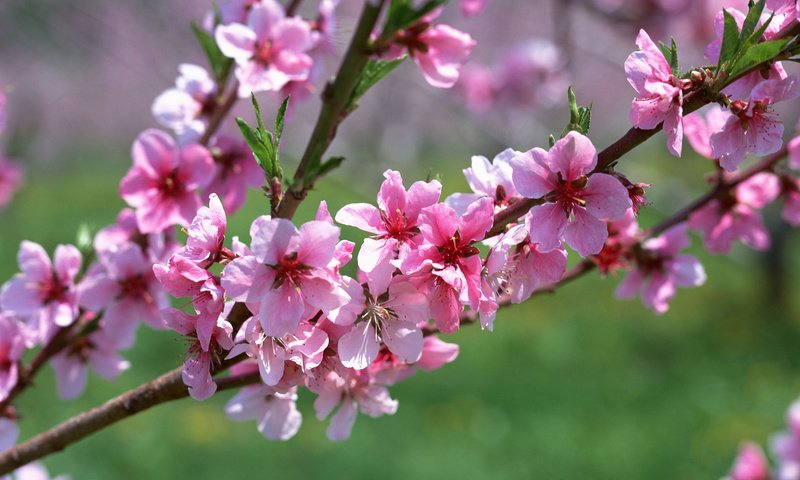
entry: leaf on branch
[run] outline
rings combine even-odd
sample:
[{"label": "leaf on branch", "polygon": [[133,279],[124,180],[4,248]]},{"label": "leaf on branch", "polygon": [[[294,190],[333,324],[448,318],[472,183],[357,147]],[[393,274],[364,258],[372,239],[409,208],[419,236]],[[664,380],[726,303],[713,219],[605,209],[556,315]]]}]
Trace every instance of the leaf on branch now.
[{"label": "leaf on branch", "polygon": [[743,23],[740,39],[749,39],[753,34],[760,19],[762,13],[764,9],[766,0],[760,0],[754,3],[751,1],[749,5],[748,13]]},{"label": "leaf on branch", "polygon": [[560,139],[567,135],[570,131],[576,131],[582,134],[588,134],[591,123],[591,105],[587,106],[578,106],[575,95],[571,85],[568,89],[568,102],[570,113],[570,118],[569,122],[562,131],[560,135]]},{"label": "leaf on branch", "polygon": [[737,24],[734,17],[726,10],[723,10],[724,22],[724,28],[718,64],[718,71],[735,55],[739,47],[739,32]]},{"label": "leaf on branch", "polygon": [[401,58],[393,60],[370,60],[365,67],[359,76],[352,91],[345,107],[345,111],[350,112],[354,111],[358,106],[358,102],[362,96],[381,80],[384,78],[402,63],[406,59],[406,55]]},{"label": "leaf on branch", "polygon": [[193,21],[191,25],[192,30],[206,56],[214,76],[218,83],[222,83],[227,76],[232,66],[232,59],[223,55],[212,35]]},{"label": "leaf on branch", "polygon": [[325,161],[320,163],[316,168],[310,170],[306,176],[306,183],[313,183],[317,179],[329,173],[340,166],[346,157],[338,156],[336,157],[332,157]]},{"label": "leaf on branch", "polygon": [[659,46],[662,53],[670,66],[674,75],[676,76],[680,76],[680,71],[679,67],[677,46],[674,38],[672,38],[670,47],[659,41]]},{"label": "leaf on branch", "polygon": [[783,39],[779,40],[758,43],[747,48],[736,60],[730,68],[730,75],[735,76],[761,63],[767,62],[776,57],[784,48],[791,39]]},{"label": "leaf on branch", "polygon": [[[384,27],[382,36],[387,37],[391,37],[397,32],[412,26],[424,17],[440,6],[445,4],[448,0],[430,0],[423,2],[415,2],[411,0],[392,0],[389,8]],[[419,7],[414,7],[414,3],[421,3]]]},{"label": "leaf on branch", "polygon": [[264,171],[268,179],[283,179],[283,174],[279,159],[280,141],[284,126],[284,121],[287,107],[290,97],[286,98],[279,109],[275,124],[275,133],[270,132],[266,129],[257,99],[252,94],[252,101],[257,120],[257,128],[253,128],[241,117],[236,118],[237,124],[245,139],[252,151],[256,160]]}]

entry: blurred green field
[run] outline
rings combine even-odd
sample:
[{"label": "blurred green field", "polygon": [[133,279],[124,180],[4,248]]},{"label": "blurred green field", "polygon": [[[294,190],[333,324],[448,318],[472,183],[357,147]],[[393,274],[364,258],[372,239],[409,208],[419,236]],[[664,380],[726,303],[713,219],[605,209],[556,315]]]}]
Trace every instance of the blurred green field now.
[{"label": "blurred green field", "polygon": [[[140,414],[67,449],[44,462],[52,473],[68,473],[76,480],[123,478],[206,479],[240,477],[301,479],[318,477],[354,479],[467,478],[520,479],[717,479],[727,472],[740,440],[750,438],[763,444],[771,433],[783,427],[783,411],[800,392],[799,324],[800,300],[790,299],[788,306],[769,305],[766,293],[768,276],[755,255],[740,251],[733,259],[702,256],[710,278],[707,287],[680,292],[667,316],[656,317],[637,302],[617,302],[612,295],[618,279],[585,278],[557,292],[500,313],[494,334],[470,326],[446,339],[461,344],[459,360],[434,373],[420,373],[391,390],[401,404],[397,415],[378,419],[359,417],[350,441],[334,445],[325,438],[325,423],[315,420],[309,392],[300,394],[304,423],[298,436],[286,443],[269,443],[260,436],[253,424],[227,421],[222,409],[230,391],[201,403],[186,400]],[[81,220],[100,226],[111,223],[122,202],[114,196],[127,159],[119,156],[100,166],[89,163],[70,172],[37,172],[10,209],[0,213],[0,279],[16,272],[15,255],[19,241],[29,237],[50,249],[60,242],[72,242]],[[19,402],[23,439],[180,364],[184,345],[175,334],[141,329],[138,344],[127,354],[134,367],[112,385],[93,377],[82,399],[68,404],[56,400],[52,372],[48,368]],[[370,201],[379,183],[357,176],[364,191],[350,193],[354,171],[343,171],[320,183],[333,211],[352,199]],[[254,192],[246,210],[232,221],[231,233],[247,237],[247,225],[265,206]],[[297,218],[309,218],[312,205],[324,195],[316,191]],[[455,180],[459,166],[449,162],[444,174]],[[448,190],[461,187],[464,180],[453,181]],[[796,290],[797,275],[788,290]]]}]

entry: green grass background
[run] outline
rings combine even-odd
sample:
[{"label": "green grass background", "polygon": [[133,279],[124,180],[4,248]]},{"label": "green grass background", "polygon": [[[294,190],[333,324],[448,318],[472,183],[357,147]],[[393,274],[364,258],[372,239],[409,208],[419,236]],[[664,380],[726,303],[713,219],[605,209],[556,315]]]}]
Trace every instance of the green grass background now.
[{"label": "green grass background", "polygon": [[[637,301],[619,302],[612,297],[618,279],[584,278],[553,295],[546,295],[500,313],[493,334],[470,325],[447,339],[462,346],[459,360],[436,372],[420,373],[391,389],[401,405],[396,415],[377,419],[359,416],[351,440],[334,444],[325,439],[325,424],[314,419],[311,393],[302,391],[300,405],[305,420],[298,436],[286,443],[270,443],[259,436],[254,423],[231,423],[221,410],[232,393],[227,391],[205,402],[184,400],[140,414],[95,435],[44,461],[51,473],[68,473],[76,480],[113,479],[319,478],[380,479],[438,478],[567,479],[717,479],[727,472],[740,440],[749,438],[764,443],[772,432],[782,429],[784,410],[800,392],[798,299],[781,306],[769,305],[766,292],[768,276],[754,255],[739,249],[731,259],[701,255],[710,277],[707,287],[680,292],[668,314],[657,318]],[[20,239],[35,239],[50,250],[58,243],[72,242],[81,221],[101,226],[112,222],[122,203],[116,196],[117,182],[126,169],[127,158],[95,152],[79,152],[87,159],[68,171],[30,171],[29,182],[11,207],[0,213],[0,279],[16,272],[15,255]],[[173,333],[141,329],[138,344],[126,354],[134,366],[113,384],[92,376],[86,393],[77,401],[64,403],[56,398],[52,370],[46,369],[19,401],[23,439],[181,364],[185,344]],[[328,198],[332,212],[352,200],[370,201],[379,183],[380,166],[358,171],[351,166],[320,183],[297,217],[308,220],[318,199]],[[245,210],[231,221],[230,234],[246,235],[248,222],[267,208],[255,191]],[[651,195],[675,209],[690,199],[667,180],[654,188]],[[449,192],[465,185],[458,172],[464,159],[451,159],[440,163]],[[682,169],[700,172],[705,167],[700,160],[683,160]],[[638,163],[650,166],[674,160],[643,155]],[[407,179],[424,178],[425,171],[412,169],[403,172]],[[645,212],[645,224],[662,215],[652,207]],[[640,167],[639,173],[659,173],[649,167]],[[358,238],[354,230],[344,230],[345,237]]]}]

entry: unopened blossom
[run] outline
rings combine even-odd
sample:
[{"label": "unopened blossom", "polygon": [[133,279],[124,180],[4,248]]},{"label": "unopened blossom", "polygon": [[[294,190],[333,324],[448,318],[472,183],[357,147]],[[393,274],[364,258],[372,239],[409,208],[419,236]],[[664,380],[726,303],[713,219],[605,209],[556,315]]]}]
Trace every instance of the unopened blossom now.
[{"label": "unopened blossom", "polygon": [[494,199],[495,210],[500,210],[508,206],[511,200],[519,195],[512,179],[513,169],[511,165],[511,160],[521,153],[509,148],[497,154],[491,162],[484,156],[473,156],[471,160],[471,167],[463,170],[466,179],[473,193],[456,193],[449,196],[445,202],[459,212],[465,212],[469,204],[482,197],[488,197]]},{"label": "unopened blossom", "polygon": [[392,261],[397,259],[401,262],[418,244],[419,216],[422,209],[435,204],[439,201],[442,185],[437,181],[423,182],[417,181],[406,190],[399,172],[392,170],[384,171],[384,179],[377,197],[377,208],[371,204],[359,203],[346,205],[336,215],[336,222],[355,227],[372,234],[362,242],[358,255],[358,267],[369,275],[377,269],[376,275],[387,277],[396,269]]},{"label": "unopened blossom", "polygon": [[23,174],[22,170],[16,163],[4,157],[0,157],[0,207],[7,205],[19,189],[23,181]]},{"label": "unopened blossom", "polygon": [[222,53],[237,62],[235,74],[239,82],[239,97],[246,97],[255,92],[281,90],[289,81],[301,81],[307,79],[314,61],[307,53],[313,46],[313,42],[310,25],[298,17],[287,18],[282,6],[274,0],[263,0],[250,9],[247,19],[247,24],[233,23],[216,27],[215,38]]},{"label": "unopened blossom", "polygon": [[738,240],[755,250],[765,250],[771,245],[769,234],[758,211],[776,199],[780,192],[781,187],[779,178],[774,174],[762,172],[741,183],[731,192],[709,202],[690,216],[689,227],[703,232],[706,246],[710,253],[721,254],[729,252],[734,240]]},{"label": "unopened blossom", "polygon": [[747,154],[762,156],[777,152],[783,144],[783,125],[778,115],[774,113],[772,107],[775,103],[800,96],[800,83],[797,76],[790,76],[784,79],[765,80],[755,86],[748,101],[733,101],[730,106],[730,113],[723,128],[711,136],[711,145],[714,158],[719,158],[721,166],[729,171],[735,170]]},{"label": "unopened blossom", "polygon": [[428,320],[428,298],[404,278],[396,277],[387,290],[385,285],[377,286],[375,282],[369,282],[365,288],[357,282],[353,282],[354,289],[350,291],[352,301],[345,307],[356,314],[340,314],[333,321],[340,325],[352,325],[351,330],[338,339],[338,353],[343,365],[356,370],[367,368],[377,357],[382,343],[403,362],[413,363],[420,359],[423,346],[423,336],[418,324]]},{"label": "unopened blossom", "polygon": [[280,391],[273,387],[259,384],[245,387],[229,400],[225,407],[225,411],[228,417],[235,421],[243,421],[256,420],[258,430],[266,439],[274,441],[286,441],[293,437],[298,431],[302,422],[302,416],[296,406],[298,388],[294,387],[285,391]]},{"label": "unopened blossom", "polygon": [[492,199],[485,197],[473,203],[463,215],[459,216],[456,211],[444,204],[436,204],[422,210],[419,220],[421,240],[417,248],[407,255],[400,266],[402,274],[412,276],[411,281],[429,298],[431,315],[441,332],[450,333],[458,329],[463,305],[469,305],[474,311],[479,309],[482,296],[481,282],[482,264],[478,249],[472,243],[483,240],[493,223],[494,203]]},{"label": "unopened blossom", "polygon": [[398,402],[390,397],[388,389],[384,386],[374,383],[365,370],[359,371],[341,368],[342,369],[330,369],[326,372],[319,372],[313,379],[309,379],[308,388],[319,396],[314,401],[314,406],[318,419],[323,420],[331,414],[327,435],[331,441],[343,441],[349,437],[359,411],[372,417],[377,417],[385,415],[392,415],[397,411]]},{"label": "unopened blossom", "polygon": [[328,312],[346,303],[350,299],[339,283],[338,274],[328,268],[338,245],[339,228],[324,221],[311,221],[304,224],[298,230],[289,220],[262,216],[255,219],[250,228],[252,256],[241,256],[226,266],[222,275],[222,285],[233,300],[259,304],[256,315],[266,335],[279,338],[294,332],[302,319],[312,317],[317,311]]},{"label": "unopened blossom", "polygon": [[5,417],[0,416],[0,452],[9,449],[15,445],[19,434],[19,429],[16,421]]},{"label": "unopened blossom", "polygon": [[248,145],[242,140],[221,134],[214,137],[211,142],[209,149],[214,161],[215,169],[213,178],[204,191],[216,194],[220,199],[225,210],[232,214],[243,206],[247,198],[248,191],[263,184],[265,179],[263,171],[256,161]]},{"label": "unopened blossom", "polygon": [[[4,401],[17,383],[19,372],[19,361],[26,348],[26,334],[24,324],[15,319],[11,314],[0,312],[0,402]],[[4,448],[0,445],[0,451]]]},{"label": "unopened blossom", "polygon": [[602,173],[590,174],[597,165],[596,149],[588,138],[572,130],[563,138],[557,141],[548,152],[538,147],[512,159],[514,185],[524,197],[543,199],[544,203],[533,207],[527,220],[531,241],[537,244],[540,251],[546,252],[559,247],[563,240],[583,257],[600,252],[607,237],[606,221],[621,219],[632,205],[627,190],[616,177]]},{"label": "unopened blossom", "polygon": [[674,296],[678,287],[696,287],[705,283],[706,275],[704,268],[695,257],[679,253],[690,244],[686,224],[679,224],[658,237],[645,241],[636,256],[637,267],[628,272],[625,278],[619,285],[615,293],[617,298],[626,299],[632,298],[639,294],[645,306],[659,314],[665,313],[669,307],[668,303]]},{"label": "unopened blossom", "polygon": [[471,16],[480,13],[485,7],[489,0],[461,0],[460,3],[461,12],[466,16]]},{"label": "unopened blossom", "polygon": [[217,387],[213,380],[211,370],[213,365],[219,364],[221,352],[230,350],[233,346],[232,332],[233,328],[230,323],[222,318],[218,318],[210,334],[208,343],[203,344],[200,338],[198,317],[190,315],[173,308],[169,308],[162,311],[163,316],[167,326],[190,339],[190,344],[184,364],[182,374],[183,383],[188,386],[190,396],[196,400],[202,401],[213,395]]},{"label": "unopened blossom", "polygon": [[[433,19],[439,14],[439,10],[435,10],[419,23],[398,33],[394,40],[395,45],[406,49],[411,57],[420,69],[425,79],[430,85],[440,88],[451,88],[458,80],[461,67],[467,60],[476,43],[469,34],[443,24],[432,24]],[[389,54],[397,57],[400,52],[396,51]]]},{"label": "unopened blossom", "polygon": [[625,70],[628,81],[638,94],[631,104],[630,119],[635,127],[643,129],[653,129],[663,122],[663,127],[668,136],[667,147],[674,156],[681,156],[683,130],[682,121],[683,86],[681,81],[673,72],[668,62],[659,48],[644,30],[640,30],[635,43],[641,49],[630,54],[625,62]]},{"label": "unopened blossom", "polygon": [[772,478],[770,472],[769,464],[761,448],[754,443],[746,442],[741,447],[735,461],[730,474],[722,480],[769,480]]},{"label": "unopened blossom", "polygon": [[119,346],[113,338],[109,337],[104,330],[100,329],[87,336],[79,338],[58,354],[52,358],[51,362],[55,371],[59,397],[65,400],[71,400],[77,398],[85,390],[87,379],[87,369],[89,365],[95,373],[108,380],[114,380],[124,371],[130,367],[130,363],[122,358],[118,353]]},{"label": "unopened blossom", "polygon": [[3,311],[26,319],[30,327],[37,335],[40,342],[46,342],[58,327],[65,327],[73,323],[78,314],[78,294],[74,283],[81,266],[81,253],[72,245],[57,245],[52,263],[43,247],[33,242],[23,240],[17,258],[21,271],[5,284],[0,291],[0,305]]},{"label": "unopened blossom", "polygon": [[217,90],[215,81],[204,68],[193,64],[180,64],[179,69],[179,74],[174,88],[167,89],[155,99],[151,108],[152,114],[161,125],[174,131],[176,136],[181,144],[194,143],[205,131],[211,114],[216,106],[216,98]]},{"label": "unopened blossom", "polygon": [[204,147],[195,144],[178,147],[170,136],[159,130],[149,129],[139,135],[133,145],[132,151],[133,165],[120,183],[120,195],[135,211],[137,221],[140,231],[145,234],[161,232],[174,225],[188,226],[201,204],[197,190],[207,186],[213,178],[214,168],[212,157]]}]

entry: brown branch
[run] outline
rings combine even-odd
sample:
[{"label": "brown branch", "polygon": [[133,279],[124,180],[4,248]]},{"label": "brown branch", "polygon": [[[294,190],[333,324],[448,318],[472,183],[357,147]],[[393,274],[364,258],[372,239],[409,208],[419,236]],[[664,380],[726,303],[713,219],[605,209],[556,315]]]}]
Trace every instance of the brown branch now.
[{"label": "brown branch", "polygon": [[207,146],[210,140],[220,127],[225,118],[236,103],[238,99],[238,82],[234,81],[229,92],[217,106],[212,114],[207,127],[197,142],[202,145]]},{"label": "brown branch", "polygon": [[287,17],[289,17],[294,16],[302,2],[302,0],[291,0],[287,5],[285,9],[285,13]]}]

